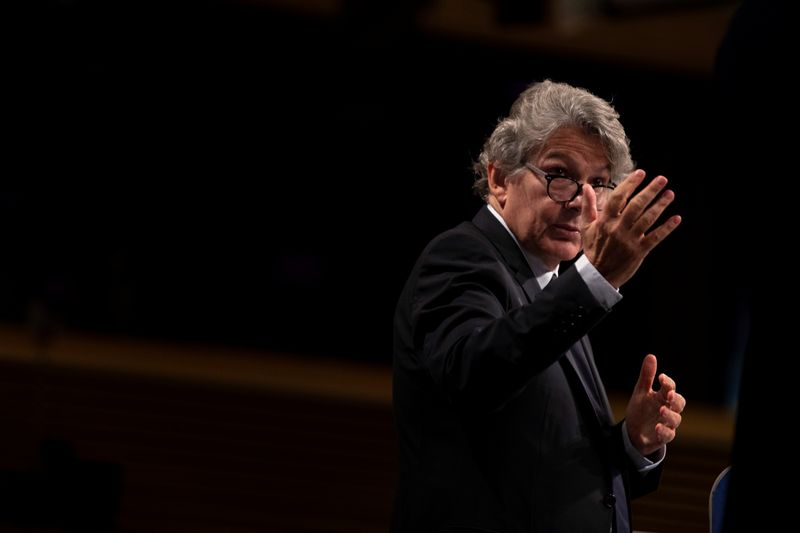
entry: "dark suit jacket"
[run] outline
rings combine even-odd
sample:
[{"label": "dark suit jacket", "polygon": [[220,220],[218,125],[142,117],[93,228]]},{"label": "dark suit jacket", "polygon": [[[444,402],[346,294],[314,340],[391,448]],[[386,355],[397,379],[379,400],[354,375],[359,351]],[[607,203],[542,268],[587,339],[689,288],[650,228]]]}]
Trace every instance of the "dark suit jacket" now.
[{"label": "dark suit jacket", "polygon": [[586,333],[606,315],[574,268],[568,268],[544,290],[540,289],[521,251],[505,229],[484,206],[470,223],[465,223],[438,236],[426,247],[413,269],[397,305],[395,318],[393,403],[399,442],[400,466],[393,523],[394,533],[469,531],[508,533],[535,532],[609,532],[613,522],[626,532],[629,521],[627,497],[655,489],[661,469],[642,475],[635,470],[623,448],[620,425],[614,425],[607,398],[595,367]]}]

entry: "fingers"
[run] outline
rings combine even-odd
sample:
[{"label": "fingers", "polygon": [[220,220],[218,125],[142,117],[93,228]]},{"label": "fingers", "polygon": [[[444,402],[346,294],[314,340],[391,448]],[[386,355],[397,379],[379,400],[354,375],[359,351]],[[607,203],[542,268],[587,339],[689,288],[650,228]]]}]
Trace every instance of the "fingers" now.
[{"label": "fingers", "polygon": [[[682,421],[681,412],[685,406],[685,398],[673,390],[669,391],[670,400],[670,404],[662,405],[659,409],[659,417],[655,427],[656,436],[659,442],[663,444],[667,444],[675,438],[677,429]],[[662,387],[667,388],[662,383]],[[662,373],[662,377],[665,377]],[[674,382],[672,384],[674,388]]]},{"label": "fingers", "polygon": [[642,241],[642,245],[647,252],[651,250],[668,236],[672,231],[678,227],[682,220],[680,216],[676,215],[667,220],[666,222],[646,235]]},{"label": "fingers", "polygon": [[583,197],[585,204],[583,209],[581,209],[581,221],[584,227],[594,222],[597,218],[597,204],[595,190],[588,184],[583,184]]},{"label": "fingers", "polygon": [[[644,171],[638,170],[627,177],[614,192],[608,202],[608,211],[613,214],[621,214],[623,223],[631,228],[635,235],[644,235],[662,214],[675,198],[674,192],[670,190],[663,191],[668,182],[664,176],[659,176],[654,179],[640,192],[631,198],[629,202],[625,203],[637,186],[641,184],[644,178]],[[675,229],[681,221],[680,217],[673,217],[650,233],[643,240],[644,246],[648,251],[652,249]]]},{"label": "fingers", "polygon": [[670,190],[664,191],[650,207],[645,210],[634,224],[632,228],[636,235],[641,235],[647,232],[650,228],[662,214],[675,198],[675,193]]},{"label": "fingers", "polygon": [[686,405],[686,401],[684,397],[680,394],[676,392],[673,392],[669,395],[667,404],[671,410],[677,413],[682,413]]},{"label": "fingers", "polygon": [[676,384],[674,380],[667,375],[662,373],[659,377],[660,390],[659,393],[663,397],[663,401],[666,403],[668,400],[667,394],[676,390]]},{"label": "fingers", "polygon": [[641,392],[647,393],[651,391],[655,377],[657,368],[657,360],[655,356],[651,354],[648,354],[643,361],[638,381],[636,385],[636,389]]},{"label": "fingers", "polygon": [[659,417],[656,426],[656,433],[659,441],[665,444],[674,439],[676,430],[680,424],[682,420],[681,414],[686,405],[686,401],[684,397],[675,391],[676,385],[674,380],[665,374],[661,374],[658,379],[661,387],[658,393],[659,398],[663,403],[659,409]]},{"label": "fingers", "polygon": [[628,201],[628,199],[634,191],[642,182],[645,176],[645,172],[641,169],[637,169],[626,177],[616,188],[607,200],[605,209],[612,214],[617,215],[623,211]]},{"label": "fingers", "polygon": [[662,373],[658,376],[660,388],[657,394],[659,402],[667,406],[678,413],[682,412],[686,402],[683,396],[676,392],[676,384],[674,380],[667,375]]},{"label": "fingers", "polygon": [[663,176],[657,176],[641,191],[632,198],[622,212],[622,217],[626,224],[632,227],[639,219],[648,207],[661,192],[667,184],[667,179]]},{"label": "fingers", "polygon": [[659,414],[659,423],[666,425],[669,428],[675,430],[681,424],[682,418],[680,414],[672,410],[667,406],[665,405],[660,407]]},{"label": "fingers", "polygon": [[663,424],[659,423],[656,426],[656,435],[659,442],[663,444],[667,444],[671,442],[675,438],[676,434],[675,430],[670,428]]},{"label": "fingers", "polygon": [[582,233],[582,245],[587,258],[607,281],[618,288],[634,275],[649,252],[677,228],[681,221],[680,216],[674,216],[656,228],[651,228],[675,198],[674,192],[664,190],[668,180],[662,176],[656,177],[639,192],[635,194],[636,188],[643,183],[645,172],[638,170],[629,175],[611,194],[603,211],[598,213],[593,209],[588,209],[590,194],[585,194],[583,207],[586,213],[581,213]]},{"label": "fingers", "polygon": [[686,404],[682,396],[678,395],[681,401],[680,409],[676,409],[668,405],[663,405],[659,408],[658,415],[658,421],[656,424],[656,432],[659,442],[666,444],[672,441],[675,437],[675,433],[683,418],[680,413]]}]

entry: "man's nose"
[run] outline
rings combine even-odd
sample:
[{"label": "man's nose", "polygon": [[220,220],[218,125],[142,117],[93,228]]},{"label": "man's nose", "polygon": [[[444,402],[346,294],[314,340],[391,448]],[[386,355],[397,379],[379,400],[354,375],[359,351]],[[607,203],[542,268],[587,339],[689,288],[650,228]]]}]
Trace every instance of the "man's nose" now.
[{"label": "man's nose", "polygon": [[573,199],[568,202],[564,202],[564,206],[569,209],[574,209],[578,210],[582,209],[584,202],[585,204],[583,189],[582,186],[578,193]]},{"label": "man's nose", "polygon": [[584,185],[582,184],[579,190],[577,195],[570,201],[565,203],[565,207],[572,209],[581,210],[589,201],[585,198],[586,194],[584,191]]}]

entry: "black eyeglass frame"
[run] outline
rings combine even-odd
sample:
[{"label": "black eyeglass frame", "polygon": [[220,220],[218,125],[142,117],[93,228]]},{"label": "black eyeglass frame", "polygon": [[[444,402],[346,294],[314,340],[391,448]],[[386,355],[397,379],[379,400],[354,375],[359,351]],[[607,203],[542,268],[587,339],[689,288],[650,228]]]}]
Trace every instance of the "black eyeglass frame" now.
[{"label": "black eyeglass frame", "polygon": [[[524,163],[524,167],[545,179],[547,183],[547,194],[554,202],[566,204],[574,200],[580,193],[582,187],[580,182],[568,176],[560,175],[549,173],[530,163]],[[565,179],[575,183],[575,190],[571,197],[567,200],[561,200],[554,198],[550,191],[551,186],[553,179]],[[616,184],[610,182],[606,184],[592,184],[592,186],[595,190],[600,189],[607,189],[612,191],[616,188]]]}]

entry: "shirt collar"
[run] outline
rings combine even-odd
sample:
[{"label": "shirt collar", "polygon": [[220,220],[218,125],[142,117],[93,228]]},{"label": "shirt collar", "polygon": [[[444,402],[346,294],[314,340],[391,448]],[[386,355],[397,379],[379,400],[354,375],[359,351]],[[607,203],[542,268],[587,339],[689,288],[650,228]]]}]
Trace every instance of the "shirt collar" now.
[{"label": "shirt collar", "polygon": [[558,275],[559,266],[552,270],[547,269],[547,268],[542,260],[522,247],[516,237],[510,229],[501,215],[489,204],[487,204],[489,211],[502,225],[511,236],[523,254],[537,280],[540,287],[543,288],[550,282],[552,277]]}]

